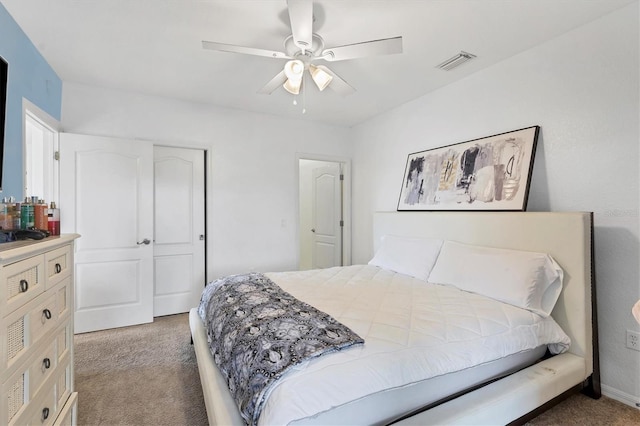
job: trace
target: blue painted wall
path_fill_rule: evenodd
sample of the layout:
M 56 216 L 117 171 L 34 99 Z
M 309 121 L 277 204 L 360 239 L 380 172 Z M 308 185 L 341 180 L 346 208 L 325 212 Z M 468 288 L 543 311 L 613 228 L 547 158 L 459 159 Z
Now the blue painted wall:
M 38 51 L 1 3 L 0 6 L 0 54 L 9 64 L 5 129 L 4 159 L 1 197 L 15 196 L 18 200 L 22 198 L 23 186 L 23 156 L 22 99 L 26 98 L 54 118 L 60 121 L 62 90 L 62 81 Z

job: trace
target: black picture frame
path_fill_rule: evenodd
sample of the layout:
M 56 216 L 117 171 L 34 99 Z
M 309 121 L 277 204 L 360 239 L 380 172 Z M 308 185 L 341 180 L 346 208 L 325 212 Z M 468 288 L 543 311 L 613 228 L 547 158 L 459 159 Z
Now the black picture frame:
M 405 211 L 526 211 L 531 176 L 540 126 L 532 126 L 521 129 L 409 154 L 407 160 L 397 210 Z

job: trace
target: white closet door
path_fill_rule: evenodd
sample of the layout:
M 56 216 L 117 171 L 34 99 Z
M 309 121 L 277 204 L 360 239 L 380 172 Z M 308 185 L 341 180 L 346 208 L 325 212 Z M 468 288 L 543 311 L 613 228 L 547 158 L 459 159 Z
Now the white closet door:
M 153 322 L 153 247 L 151 243 L 153 228 L 153 146 L 150 142 L 60 133 L 60 200 L 62 232 L 75 232 L 81 235 L 76 244 L 76 300 L 75 333 Z
M 187 312 L 198 304 L 203 289 L 206 282 L 205 271 L 205 228 L 204 205 L 205 199 L 204 176 L 204 150 L 163 147 L 154 147 L 154 210 L 155 214 L 154 245 L 154 267 L 155 275 L 154 298 L 154 316 L 166 315 Z

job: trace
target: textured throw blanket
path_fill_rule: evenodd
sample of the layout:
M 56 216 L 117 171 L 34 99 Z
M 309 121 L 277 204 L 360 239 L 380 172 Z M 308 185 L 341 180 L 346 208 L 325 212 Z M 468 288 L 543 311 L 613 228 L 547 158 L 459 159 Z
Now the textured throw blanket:
M 247 424 L 256 424 L 269 390 L 287 370 L 308 359 L 364 342 L 362 338 L 330 316 L 299 300 L 283 290 L 264 275 L 256 273 L 226 277 L 210 283 L 203 292 L 198 311 L 205 324 L 209 346 L 214 359 L 224 377 L 243 418 Z

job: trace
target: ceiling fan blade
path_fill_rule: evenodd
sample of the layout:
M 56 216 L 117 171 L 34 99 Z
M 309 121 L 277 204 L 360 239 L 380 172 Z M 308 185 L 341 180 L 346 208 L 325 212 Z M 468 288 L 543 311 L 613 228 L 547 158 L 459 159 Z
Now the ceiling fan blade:
M 293 39 L 296 46 L 305 51 L 310 51 L 312 47 L 313 3 L 311 0 L 288 0 L 287 2 Z
M 318 68 L 326 72 L 332 76 L 331 82 L 328 87 L 342 96 L 345 97 L 352 94 L 356 92 L 356 89 L 349 85 L 345 80 L 340 77 L 334 72 L 325 66 L 321 65 L 317 65 L 317 69 Z
M 279 73 L 262 88 L 257 93 L 264 94 L 270 94 L 278 88 L 282 86 L 287 79 L 286 75 L 284 70 Z
M 286 53 L 282 52 L 263 49 L 241 46 L 208 41 L 202 41 L 202 47 L 205 49 L 220 51 L 253 55 L 281 59 L 291 59 Z
M 325 49 L 321 54 L 320 58 L 329 61 L 339 61 L 371 56 L 384 55 L 402 53 L 402 36 L 391 38 L 365 42 Z

